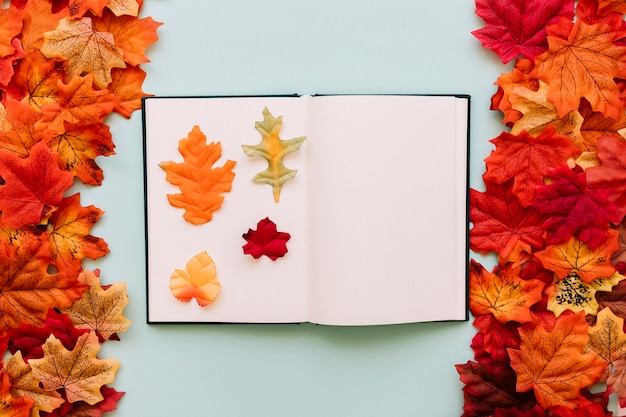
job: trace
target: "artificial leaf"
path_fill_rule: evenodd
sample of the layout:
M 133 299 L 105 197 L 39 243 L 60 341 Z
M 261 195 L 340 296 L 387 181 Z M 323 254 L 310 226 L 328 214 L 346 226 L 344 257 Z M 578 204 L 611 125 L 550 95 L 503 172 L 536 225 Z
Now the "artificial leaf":
M 22 42 L 25 50 L 29 53 L 36 50 L 38 54 L 40 48 L 44 41 L 43 34 L 56 28 L 60 20 L 65 14 L 65 10 L 53 10 L 48 2 L 42 1 L 28 1 L 23 10 L 24 15 L 23 19 Z
M 497 92 L 492 96 L 490 109 L 495 110 L 500 110 L 504 116 L 502 123 L 508 125 L 512 125 L 519 120 L 522 116 L 520 112 L 512 108 L 511 99 L 514 90 L 518 87 L 523 87 L 533 91 L 537 91 L 539 87 L 539 81 L 531 77 L 530 74 L 534 66 L 531 60 L 519 58 L 515 63 L 512 72 L 508 73 L 504 73 L 496 80 L 495 84 L 498 88 Z
M 532 203 L 547 219 L 542 226 L 546 229 L 546 244 L 557 244 L 566 242 L 573 236 L 584 242 L 593 250 L 604 241 L 610 222 L 618 221 L 614 204 L 609 201 L 609 190 L 587 187 L 586 172 L 576 173 L 565 165 L 559 169 L 552 169 L 549 175 L 551 180 L 548 184 L 537 186 L 537 196 Z
M 569 138 L 556 133 L 553 127 L 549 126 L 535 138 L 523 130 L 519 135 L 514 135 L 504 132 L 490 141 L 497 147 L 485 160 L 487 171 L 484 175 L 485 180 L 501 183 L 513 179 L 513 192 L 522 206 L 527 206 L 536 194 L 536 186 L 543 183 L 544 176 L 548 174 L 550 168 L 561 167 L 567 159 L 576 155 L 578 151 L 571 143 Z
M 45 389 L 50 390 L 64 389 L 69 402 L 83 401 L 92 405 L 104 399 L 99 389 L 104 385 L 113 381 L 120 363 L 113 359 L 100 359 L 96 357 L 100 347 L 97 337 L 94 333 L 87 333 L 80 337 L 74 349 L 68 351 L 52 334 L 43 346 L 44 358 L 29 360 L 34 376 L 42 382 Z
M 57 84 L 59 99 L 53 104 L 48 104 L 41 107 L 42 115 L 35 126 L 38 130 L 42 131 L 46 129 L 62 132 L 65 128 L 65 122 L 77 124 L 85 122 L 90 123 L 99 123 L 103 121 L 105 117 L 111 113 L 120 100 L 106 89 L 94 91 L 92 81 L 94 77 L 90 74 L 83 76 L 74 76 L 66 85 L 60 81 Z
M 13 39 L 22 32 L 22 12 L 15 7 L 11 6 L 7 8 L 0 8 L 0 58 L 14 54 L 15 50 L 13 43 Z
M 612 254 L 611 258 L 611 262 L 619 272 L 626 272 L 626 223 L 623 221 L 615 227 L 618 237 L 617 241 L 618 243 L 618 247 L 616 251 Z
M 622 14 L 626 13 L 626 3 L 622 0 L 598 0 L 598 14 L 601 16 L 606 16 L 611 13 L 617 13 Z
M 547 49 L 546 34 L 546 27 L 556 22 L 562 17 L 573 19 L 573 0 L 553 0 L 549 1 L 541 0 L 476 0 L 476 14 L 485 21 L 487 27 L 471 32 L 475 37 L 479 39 L 484 47 L 492 50 L 497 53 L 503 63 L 507 63 L 519 55 L 532 59 Z
M 604 404 L 605 400 L 597 396 L 590 399 L 586 397 L 582 397 L 578 407 L 574 409 L 566 406 L 556 406 L 549 410 L 552 417 L 612 417 L 613 413 L 608 410 Z M 542 414 L 536 414 L 535 417 L 540 417 L 545 416 L 545 410 L 539 410 Z
M 267 217 L 257 222 L 257 230 L 248 229 L 248 232 L 241 235 L 247 242 L 243 247 L 243 252 L 252 256 L 257 259 L 264 255 L 274 261 L 278 258 L 283 256 L 288 252 L 286 244 L 291 237 L 289 233 L 277 231 L 276 224 Z
M 100 16 L 102 13 L 109 0 L 69 0 L 67 7 L 70 18 L 74 19 L 78 19 L 84 16 L 87 12 L 91 12 L 98 16 Z
M 11 54 L 4 57 L 0 58 L 0 85 L 5 87 L 9 85 L 12 79 L 15 72 L 14 68 L 17 62 L 27 56 L 23 49 L 20 42 L 18 38 L 13 38 L 11 42 L 14 48 L 14 52 Z
M 117 409 L 117 403 L 125 393 L 123 392 L 119 392 L 106 386 L 101 386 L 101 392 L 104 398 L 105 399 L 93 405 L 90 405 L 81 401 L 74 403 L 68 403 L 64 404 L 65 408 L 65 414 L 59 414 L 59 416 L 49 416 L 52 417 L 101 417 L 106 413 Z
M 626 142 L 617 138 L 610 136 L 599 138 L 597 152 L 599 157 L 602 162 L 601 166 L 593 168 L 587 170 L 587 181 L 590 188 L 601 190 L 607 190 L 608 194 L 608 199 L 616 205 L 617 217 L 614 222 L 619 224 L 626 214 Z
M 620 407 L 626 407 L 626 358 L 622 358 L 613 362 L 614 370 L 609 376 L 606 381 L 607 385 L 607 395 L 612 393 L 616 393 Z
M 616 316 L 611 312 L 610 308 L 604 308 L 598 312 L 596 323 L 588 328 L 589 339 L 586 350 L 595 352 L 598 356 L 606 362 L 607 368 L 605 372 L 608 377 L 608 366 L 620 359 L 626 358 L 626 335 L 623 330 L 624 324 L 624 319 Z
M 31 417 L 31 408 L 33 405 L 33 401 L 27 397 L 13 397 L 11 394 L 11 385 L 10 378 L 4 370 L 0 370 L 0 410 L 2 410 L 2 415 L 8 417 Z
M 32 400 L 32 415 L 39 416 L 39 411 L 47 412 L 51 412 L 61 406 L 65 402 L 57 391 L 44 389 L 40 385 L 40 381 L 34 376 L 30 365 L 25 362 L 20 351 L 18 351 L 8 359 L 4 365 L 4 371 L 9 376 L 11 383 L 11 387 L 10 392 L 13 397 L 25 397 Z
M 33 128 L 37 117 L 27 102 L 23 102 L 16 100 L 11 97 L 6 97 L 0 105 L 0 133 L 2 136 L 0 143 L 0 150 L 14 153 L 21 158 L 26 158 L 30 153 L 32 147 L 39 138 Z
M 51 215 L 49 222 L 50 227 L 46 232 L 51 248 L 52 262 L 58 270 L 72 276 L 76 277 L 82 269 L 81 262 L 84 258 L 97 259 L 109 253 L 108 244 L 101 238 L 93 236 L 89 233 L 91 228 L 100 218 L 103 212 L 95 206 L 81 207 L 80 202 L 80 194 L 76 194 L 63 199 L 57 211 Z
M 262 135 L 262 139 L 260 143 L 256 145 L 241 145 L 247 156 L 257 156 L 262 157 L 268 161 L 268 168 L 265 170 L 256 174 L 252 181 L 259 183 L 266 183 L 272 186 L 273 190 L 274 201 L 278 203 L 282 187 L 285 182 L 294 178 L 297 171 L 286 167 L 283 162 L 283 158 L 288 154 L 298 150 L 306 138 L 304 136 L 285 140 L 280 139 L 280 134 L 283 124 L 281 116 L 275 118 L 265 106 L 263 112 L 264 120 L 255 122 L 255 128 Z
M 602 309 L 609 307 L 616 316 L 626 319 L 626 280 L 622 280 L 608 291 L 600 291 L 596 292 L 596 299 L 599 305 L 598 309 Z
M 47 59 L 37 50 L 28 54 L 25 59 L 21 60 L 17 68 L 16 73 L 7 89 L 8 94 L 18 100 L 26 100 L 33 110 L 39 114 L 41 113 L 41 107 L 47 104 L 54 104 L 59 100 L 57 83 L 63 79 L 64 75 L 64 64 L 61 62 Z
M 50 258 L 50 252 L 48 244 L 36 244 L 39 242 L 24 240 L 20 246 L 0 246 L 0 329 L 18 327 L 24 323 L 39 325 L 45 321 L 48 309 L 56 307 L 61 308 L 68 307 L 75 301 L 81 297 L 87 286 L 62 273 L 49 274 L 48 269 Z
M 588 283 L 582 280 L 577 274 L 572 272 L 562 279 L 557 280 L 553 285 L 547 288 L 545 292 L 548 297 L 547 309 L 551 311 L 557 316 L 568 310 L 575 312 L 583 311 L 587 314 L 592 315 L 596 315 L 599 307 L 595 294 L 601 291 L 610 291 L 619 282 L 625 278 L 617 272 L 608 278 L 598 278 Z
M 561 279 L 573 272 L 585 283 L 590 283 L 597 278 L 610 278 L 615 272 L 615 268 L 611 262 L 611 256 L 618 248 L 618 232 L 614 230 L 607 230 L 604 241 L 592 251 L 587 244 L 574 237 L 567 242 L 556 245 L 549 245 L 543 250 L 535 253 L 535 255 L 542 263 L 544 267 L 552 271 L 556 274 L 557 278 Z
M 564 39 L 558 36 L 548 36 L 549 50 L 536 58 L 535 74 L 537 78 L 548 83 L 549 87 L 548 99 L 556 105 L 559 116 L 564 116 L 571 111 L 578 109 L 582 97 L 587 99 L 594 111 L 599 111 L 607 117 L 619 119 L 622 107 L 619 89 L 614 79 L 626 70 L 626 47 L 618 46 L 613 41 L 620 35 L 614 28 L 604 23 L 589 25 L 579 19 L 573 25 L 568 38 Z
M 508 364 L 509 360 L 507 348 L 519 348 L 520 342 L 518 331 L 519 323 L 510 321 L 504 323 L 498 320 L 491 314 L 485 314 L 475 317 L 473 324 L 479 331 L 472 340 L 471 346 L 475 353 L 476 359 L 480 362 L 484 361 L 484 357 L 481 356 L 481 351 L 489 355 L 489 360 Z
M 115 146 L 112 140 L 112 136 L 108 125 L 101 123 L 83 123 L 75 124 L 64 122 L 65 129 L 59 132 L 47 130 L 43 132 L 43 140 L 51 150 L 59 154 L 59 167 L 64 170 L 70 172 L 80 179 L 84 184 L 95 185 L 101 185 L 103 177 L 102 169 L 95 163 L 95 158 L 99 156 L 108 156 L 113 155 Z
M 142 87 L 146 74 L 139 66 L 129 66 L 125 69 L 113 69 L 111 74 L 112 76 L 112 81 L 108 89 L 113 94 L 119 98 L 119 102 L 112 110 L 129 119 L 133 111 L 141 109 L 141 98 L 150 95 L 143 92 Z
M 512 193 L 513 179 L 500 184 L 485 180 L 487 191 L 482 193 L 470 188 L 470 220 L 473 224 L 470 234 L 470 248 L 483 254 L 494 250 L 504 260 L 520 246 L 529 252 L 531 248 L 541 248 L 544 242 L 543 237 L 544 232 L 542 227 L 543 219 L 539 212 L 532 207 L 525 208 L 520 204 L 518 198 Z
M 576 407 L 581 399 L 581 389 L 596 383 L 606 364 L 594 352 L 582 353 L 582 349 L 588 343 L 587 324 L 584 313 L 562 315 L 557 318 L 556 326 L 551 331 L 547 331 L 539 318 L 523 325 L 519 328 L 521 340 L 520 349 L 509 349 L 511 364 L 517 375 L 516 389 L 521 392 L 533 390 L 540 405 L 545 409 L 559 405 L 571 407 Z
M 115 43 L 112 33 L 95 31 L 92 27 L 92 20 L 88 17 L 84 17 L 79 20 L 62 19 L 56 29 L 44 34 L 44 42 L 40 51 L 49 58 L 55 57 L 67 60 L 67 73 L 69 77 L 81 75 L 86 72 L 94 75 L 94 83 L 101 88 L 106 88 L 111 81 L 111 68 L 125 68 L 125 63 L 123 57 L 123 52 Z
M 117 45 L 122 49 L 124 61 L 129 64 L 135 66 L 149 61 L 145 54 L 145 49 L 156 42 L 158 40 L 157 29 L 163 24 L 155 21 L 150 17 L 142 18 L 127 14 L 116 17 L 113 13 L 105 10 L 101 18 L 96 18 L 92 21 L 94 30 L 112 34 Z M 137 5 L 136 0 L 128 0 L 128 2 L 133 2 Z
M 470 263 L 469 302 L 471 313 L 476 316 L 490 313 L 500 322 L 516 321 L 521 323 L 531 321 L 530 308 L 541 299 L 544 285 L 540 280 L 522 280 L 508 264 L 498 268 L 492 273 L 487 272 L 484 267 L 472 259 Z
M 174 296 L 181 301 L 188 302 L 194 297 L 200 306 L 205 306 L 213 302 L 219 294 L 221 287 L 219 280 L 217 278 L 216 268 L 213 260 L 205 250 L 193 257 L 187 262 L 185 270 L 176 269 L 171 276 L 170 283 L 170 288 Z
M 537 136 L 545 129 L 550 126 L 554 128 L 558 134 L 566 136 L 573 136 L 577 135 L 582 123 L 582 117 L 578 111 L 572 111 L 561 118 L 558 114 L 556 108 L 548 99 L 548 86 L 545 82 L 539 81 L 539 89 L 535 91 L 525 87 L 515 87 L 509 97 L 513 109 L 519 111 L 523 116 L 515 122 L 511 129 L 511 134 L 517 135 L 524 131 L 528 132 L 531 136 Z
M 573 137 L 573 144 L 581 151 L 596 152 L 598 140 L 602 137 L 607 136 L 612 136 L 624 142 L 623 130 L 626 129 L 626 114 L 621 115 L 618 120 L 605 117 L 602 113 L 593 111 L 589 103 L 583 99 L 579 109 L 579 114 L 584 118 L 579 130 L 579 134 Z
M 89 289 L 83 294 L 82 298 L 73 304 L 70 308 L 60 310 L 67 314 L 74 325 L 79 329 L 88 329 L 98 335 L 100 342 L 108 340 L 116 334 L 126 332 L 131 323 L 127 318 L 123 316 L 123 311 L 129 301 L 126 291 L 126 283 L 120 282 L 112 284 L 105 289 L 100 284 L 100 277 L 88 270 L 83 270 L 79 276 L 79 281 L 89 285 Z
M 58 169 L 58 155 L 50 151 L 44 142 L 39 142 L 32 147 L 30 157 L 22 159 L 10 152 L 0 152 L 0 175 L 5 183 L 0 186 L 0 209 L 2 213 L 0 217 L 0 223 L 6 226 L 19 227 L 40 222 L 42 218 L 49 216 L 60 203 L 64 192 L 73 185 L 73 174 Z
M 194 126 L 186 138 L 180 139 L 178 149 L 185 162 L 179 163 L 171 161 L 162 162 L 158 165 L 166 172 L 166 180 L 181 190 L 181 194 L 168 194 L 168 200 L 172 206 L 185 209 L 184 219 L 193 224 L 199 225 L 209 222 L 213 216 L 213 212 L 220 208 L 224 199 L 223 193 L 230 191 L 235 174 L 233 170 L 236 163 L 228 159 L 222 167 L 212 167 L 221 156 L 222 150 L 220 142 L 206 144 L 206 137 L 198 126 Z
M 109 0 L 106 7 L 110 10 L 117 16 L 127 15 L 132 16 L 137 16 L 139 12 L 139 4 L 137 0 Z

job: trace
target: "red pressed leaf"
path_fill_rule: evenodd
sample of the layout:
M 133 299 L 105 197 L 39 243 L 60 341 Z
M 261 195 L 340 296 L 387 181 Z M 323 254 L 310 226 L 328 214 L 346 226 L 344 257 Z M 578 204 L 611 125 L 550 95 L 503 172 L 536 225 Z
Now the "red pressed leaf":
M 51 214 L 61 202 L 63 193 L 73 185 L 73 174 L 61 171 L 58 166 L 58 155 L 54 153 L 43 142 L 39 142 L 33 146 L 29 158 L 22 159 L 11 152 L 0 152 L 0 175 L 5 182 L 0 187 L 0 209 L 2 213 L 0 217 L 0 224 L 6 226 L 19 227 L 30 224 L 35 224 Z
M 470 245 L 471 249 L 482 253 L 497 252 L 499 256 L 505 259 L 512 253 L 521 249 L 528 251 L 532 248 L 541 248 L 543 244 L 543 230 L 541 226 L 544 220 L 536 209 L 532 207 L 525 208 L 520 204 L 518 198 L 512 193 L 513 180 L 498 184 L 486 180 L 487 191 L 482 193 L 470 188 L 470 221 L 474 224 L 470 232 Z
M 483 46 L 496 52 L 504 64 L 520 55 L 530 59 L 543 52 L 547 49 L 546 26 L 557 22 L 562 17 L 573 19 L 573 0 L 476 0 L 476 14 L 485 21 L 487 27 L 471 32 L 475 37 L 480 40 Z
M 257 259 L 264 255 L 274 260 L 285 255 L 287 252 L 286 242 L 291 238 L 288 233 L 277 231 L 276 224 L 266 217 L 258 222 L 256 230 L 249 229 L 249 231 L 241 236 L 248 242 L 243 246 L 244 253 L 252 256 Z
M 574 236 L 586 243 L 593 250 L 604 241 L 610 222 L 617 222 L 616 207 L 608 200 L 609 190 L 590 189 L 586 183 L 586 172 L 576 173 L 566 166 L 550 171 L 551 182 L 538 187 L 536 199 L 532 203 L 547 219 L 543 225 L 547 232 L 546 239 L 546 244 L 557 244 L 566 242 Z
M 602 162 L 601 166 L 591 168 L 587 170 L 587 179 L 588 187 L 592 189 L 605 190 L 609 190 L 608 200 L 616 204 L 617 216 L 615 223 L 620 222 L 626 214 L 626 142 L 620 139 L 613 137 L 607 136 L 599 139 L 597 146 L 597 152 L 598 156 Z
M 518 136 L 504 132 L 490 141 L 497 147 L 485 161 L 488 169 L 483 178 L 498 183 L 502 183 L 513 178 L 513 192 L 523 206 L 527 206 L 536 194 L 536 186 L 543 183 L 544 176 L 548 174 L 550 168 L 560 167 L 566 162 L 568 158 L 576 156 L 578 151 L 572 143 L 570 138 L 557 134 L 554 127 L 550 125 L 535 138 L 523 130 Z

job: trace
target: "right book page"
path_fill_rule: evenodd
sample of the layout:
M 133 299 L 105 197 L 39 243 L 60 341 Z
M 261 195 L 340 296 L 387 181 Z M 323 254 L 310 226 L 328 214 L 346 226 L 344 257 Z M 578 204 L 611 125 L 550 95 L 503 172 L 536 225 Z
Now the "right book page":
M 469 98 L 450 96 L 356 96 L 316 96 L 308 98 L 307 127 L 309 146 L 307 152 L 307 264 L 309 321 L 328 325 L 370 325 L 467 319 L 466 292 L 467 244 L 467 149 Z

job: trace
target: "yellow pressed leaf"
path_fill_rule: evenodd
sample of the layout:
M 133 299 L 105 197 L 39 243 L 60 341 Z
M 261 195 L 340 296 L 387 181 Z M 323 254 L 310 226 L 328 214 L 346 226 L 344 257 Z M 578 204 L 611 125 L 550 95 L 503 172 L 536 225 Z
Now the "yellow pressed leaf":
M 170 288 L 174 296 L 181 301 L 187 302 L 194 298 L 200 306 L 205 306 L 213 302 L 216 298 L 221 290 L 221 286 L 216 276 L 216 268 L 212 259 L 205 250 L 192 258 L 187 262 L 185 271 L 177 268 L 171 276 L 170 284 Z

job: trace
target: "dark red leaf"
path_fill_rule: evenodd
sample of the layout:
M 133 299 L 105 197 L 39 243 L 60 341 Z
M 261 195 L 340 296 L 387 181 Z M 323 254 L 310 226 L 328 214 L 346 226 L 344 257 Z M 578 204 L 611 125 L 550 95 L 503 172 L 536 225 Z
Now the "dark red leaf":
M 256 230 L 249 229 L 249 231 L 241 236 L 248 242 L 243 246 L 244 253 L 252 256 L 257 259 L 264 255 L 274 260 L 285 255 L 287 252 L 286 242 L 291 238 L 288 233 L 277 231 L 276 224 L 266 217 L 258 222 Z

